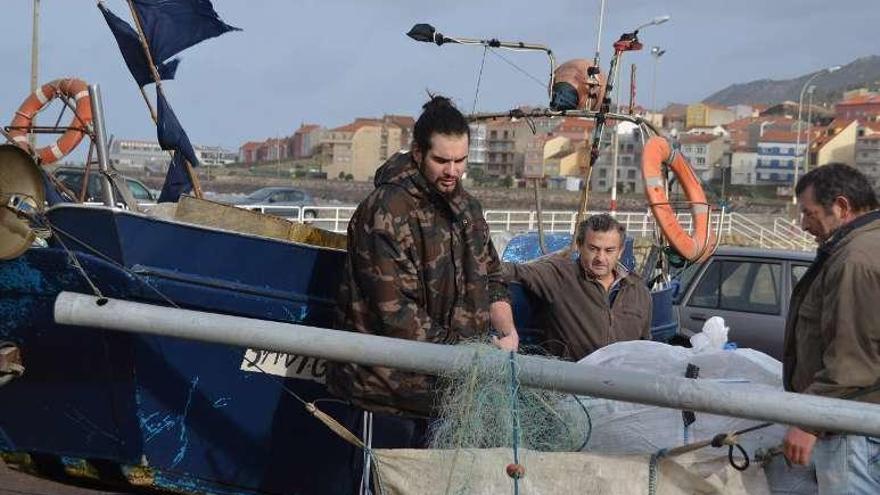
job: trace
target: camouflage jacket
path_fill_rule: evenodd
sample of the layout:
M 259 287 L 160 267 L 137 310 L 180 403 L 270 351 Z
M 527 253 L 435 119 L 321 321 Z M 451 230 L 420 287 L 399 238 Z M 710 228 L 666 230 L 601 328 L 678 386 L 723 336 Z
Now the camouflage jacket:
M 408 154 L 396 154 L 377 170 L 375 181 L 376 189 L 359 205 L 348 226 L 348 256 L 338 302 L 337 328 L 359 332 L 432 343 L 454 344 L 464 339 L 485 335 L 490 326 L 489 307 L 492 302 L 507 299 L 507 288 L 480 204 L 460 187 L 451 197 L 445 197 L 431 187 Z M 434 379 L 428 376 L 379 367 L 369 367 L 346 363 L 329 363 L 327 384 L 332 393 L 368 410 L 403 415 L 430 416 L 433 408 Z

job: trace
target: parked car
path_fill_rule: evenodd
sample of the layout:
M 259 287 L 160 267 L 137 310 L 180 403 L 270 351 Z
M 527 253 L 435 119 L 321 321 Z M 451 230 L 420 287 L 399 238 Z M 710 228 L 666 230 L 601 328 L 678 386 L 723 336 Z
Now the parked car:
M 265 187 L 251 193 L 233 204 L 248 206 L 255 210 L 262 210 L 254 206 L 260 205 L 267 206 L 262 211 L 271 214 L 284 217 L 298 217 L 298 210 L 303 208 L 303 218 L 311 219 L 317 217 L 317 210 L 304 208 L 317 205 L 309 194 L 302 190 L 290 187 Z M 297 208 L 281 208 L 284 206 L 289 206 Z
M 712 316 L 723 317 L 729 329 L 728 340 L 742 347 L 754 348 L 778 359 L 782 357 L 785 324 L 792 289 L 808 269 L 815 256 L 815 252 L 775 250 L 721 246 L 706 263 L 689 267 L 679 274 L 680 288 L 674 302 L 679 322 L 678 337 L 686 339 L 701 330 L 705 321 Z
M 72 191 L 78 195 L 82 189 L 84 170 L 83 168 L 66 167 L 58 167 L 52 175 Z M 155 203 L 158 197 L 140 181 L 136 179 L 123 176 L 125 182 L 133 196 L 138 203 Z M 100 176 L 98 172 L 92 171 L 89 175 L 85 198 L 85 202 L 100 202 L 102 198 L 102 190 L 99 180 Z

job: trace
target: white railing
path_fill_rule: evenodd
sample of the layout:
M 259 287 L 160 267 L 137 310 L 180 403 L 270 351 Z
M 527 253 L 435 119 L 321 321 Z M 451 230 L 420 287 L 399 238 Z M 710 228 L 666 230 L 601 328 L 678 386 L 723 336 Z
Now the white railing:
M 783 218 L 775 218 L 773 225 L 773 231 L 792 240 L 792 241 L 802 246 L 801 249 L 806 250 L 815 249 L 815 240 L 813 236 L 800 228 L 800 226 L 790 220 Z
M 720 213 L 713 213 L 711 221 L 712 230 L 724 236 L 737 236 L 751 245 L 763 248 L 809 250 L 816 248 L 813 238 L 788 219 L 774 217 L 772 222 L 764 215 L 747 215 L 736 213 L 725 214 L 723 225 L 719 229 Z M 235 206 L 278 216 L 294 221 L 302 222 L 327 230 L 345 234 L 349 221 L 357 206 L 287 206 L 267 204 L 245 204 Z M 510 232 L 514 233 L 538 230 L 538 214 L 533 210 L 487 210 L 483 213 L 492 232 Z M 637 238 L 650 237 L 655 234 L 656 225 L 650 211 L 640 212 L 615 212 L 614 217 L 623 224 L 630 235 Z M 543 227 L 546 232 L 574 232 L 577 215 L 575 211 L 542 211 Z M 692 232 L 692 218 L 689 212 L 677 214 L 678 221 L 686 231 Z M 589 211 L 588 216 L 603 212 Z M 768 229 L 767 224 L 773 225 Z
M 768 228 L 746 215 L 735 213 L 726 214 L 720 229 L 721 214 L 713 213 L 711 221 L 712 230 L 724 236 L 739 236 L 749 244 L 764 248 L 804 250 L 814 249 L 812 239 L 802 231 L 788 224 L 788 228 L 797 230 L 783 230 L 784 219 L 775 219 L 774 228 Z M 260 205 L 237 205 L 239 206 L 285 217 L 291 220 L 304 222 L 326 230 L 343 233 L 356 207 L 352 206 L 311 206 L 303 207 Z M 533 210 L 487 210 L 483 213 L 492 232 L 521 232 L 538 230 L 538 214 Z M 623 224 L 630 235 L 637 238 L 650 237 L 655 234 L 656 225 L 650 211 L 640 212 L 615 212 L 615 218 Z M 551 210 L 542 212 L 543 227 L 546 232 L 574 232 L 577 215 L 575 211 L 563 211 Z M 677 214 L 678 221 L 686 231 L 691 232 L 693 227 L 690 212 Z M 602 213 L 592 210 L 588 215 Z M 766 217 L 755 216 L 762 219 Z

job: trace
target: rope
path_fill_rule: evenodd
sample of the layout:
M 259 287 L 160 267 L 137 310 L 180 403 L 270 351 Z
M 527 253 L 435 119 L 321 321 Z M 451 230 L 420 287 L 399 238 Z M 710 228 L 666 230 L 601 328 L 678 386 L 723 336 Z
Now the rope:
M 514 495 L 519 495 L 519 479 L 525 474 L 524 467 L 520 464 L 518 448 L 518 442 L 520 434 L 520 430 L 518 408 L 519 383 L 516 368 L 515 351 L 510 351 L 509 356 L 511 381 L 510 382 L 511 415 L 512 419 L 512 436 L 513 464 L 507 466 L 507 474 L 514 480 Z
M 546 89 L 546 84 L 536 77 L 526 71 L 510 60 L 493 49 L 489 48 L 489 50 L 491 53 L 499 58 L 516 70 L 537 83 L 544 89 Z
M 484 51 L 483 53 L 479 71 L 472 108 L 472 112 L 470 113 L 475 113 L 481 82 L 484 67 L 486 58 L 486 54 L 489 48 L 487 45 L 484 45 Z

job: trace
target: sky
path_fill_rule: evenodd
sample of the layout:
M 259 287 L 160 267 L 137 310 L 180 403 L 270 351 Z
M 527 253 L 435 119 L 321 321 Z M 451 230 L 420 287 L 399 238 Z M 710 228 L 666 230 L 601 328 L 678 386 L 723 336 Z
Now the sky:
M 451 96 L 463 111 L 504 111 L 520 105 L 546 106 L 547 58 L 543 54 L 500 51 L 518 70 L 491 52 L 486 53 L 478 93 L 476 89 L 484 54 L 482 47 L 417 43 L 404 35 L 414 23 L 427 22 L 449 36 L 548 44 L 560 63 L 573 58 L 592 58 L 596 50 L 600 0 L 420 1 L 416 0 L 213 0 L 215 8 L 225 22 L 243 29 L 204 42 L 183 52 L 176 79 L 163 84 L 170 103 L 194 144 L 220 146 L 234 150 L 245 141 L 291 135 L 302 122 L 336 128 L 358 117 L 377 117 L 387 114 L 417 115 L 429 92 Z M 672 17 L 667 23 L 642 29 L 639 36 L 646 48 L 623 56 L 623 73 L 628 81 L 630 64 L 637 64 L 637 103 L 650 107 L 655 68 L 657 107 L 670 102 L 695 102 L 731 84 L 760 79 L 787 79 L 880 52 L 875 34 L 880 16 L 876 0 L 607 0 L 601 39 L 601 67 L 607 71 L 613 43 L 620 34 L 663 14 Z M 101 85 L 108 134 L 127 139 L 155 139 L 155 130 L 141 95 L 124 64 L 114 40 L 93 0 L 40 0 L 39 82 L 73 76 Z M 0 121 L 8 123 L 29 92 L 32 13 L 33 0 L 1 0 L 0 31 Z M 105 4 L 120 17 L 131 20 L 126 0 L 106 0 Z M 667 50 L 656 65 L 650 54 L 651 45 Z M 57 111 L 50 111 L 40 124 L 57 119 Z

